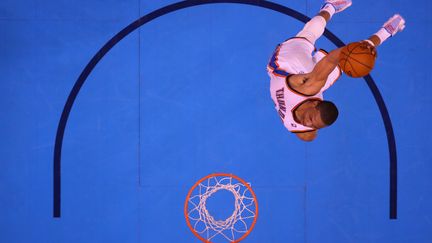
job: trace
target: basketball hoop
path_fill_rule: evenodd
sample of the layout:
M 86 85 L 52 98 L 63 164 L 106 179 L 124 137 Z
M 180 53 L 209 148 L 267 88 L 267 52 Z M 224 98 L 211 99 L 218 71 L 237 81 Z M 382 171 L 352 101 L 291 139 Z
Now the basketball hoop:
M 258 205 L 256 196 L 249 184 L 242 179 L 232 174 L 220 173 L 215 173 L 207 176 L 201 179 L 193 185 L 188 194 L 185 201 L 184 212 L 187 224 L 190 229 L 197 238 L 206 243 L 232 242 L 236 243 L 241 241 L 251 232 L 255 225 L 258 214 Z M 233 212 L 229 217 L 223 220 L 216 220 L 210 213 L 206 206 L 207 199 L 220 190 L 226 190 L 232 193 L 235 199 Z

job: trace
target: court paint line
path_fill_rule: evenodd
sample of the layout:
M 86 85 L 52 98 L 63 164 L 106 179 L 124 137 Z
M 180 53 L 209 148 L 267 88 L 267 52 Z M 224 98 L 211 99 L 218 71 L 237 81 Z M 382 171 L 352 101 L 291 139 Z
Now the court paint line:
M 61 156 L 64 134 L 69 115 L 79 91 L 94 68 L 105 55 L 118 43 L 125 37 L 141 26 L 157 18 L 178 10 L 199 5 L 221 3 L 233 3 L 257 6 L 273 10 L 280 13 L 288 15 L 302 22 L 306 23 L 310 18 L 290 8 L 268 1 L 244 0 L 191 0 L 174 3 L 156 10 L 138 19 L 126 27 L 109 40 L 95 55 L 86 66 L 75 83 L 68 97 L 61 115 L 56 135 L 54 151 L 53 180 L 53 214 L 54 218 L 60 218 L 61 214 Z M 386 133 L 390 156 L 390 219 L 397 219 L 397 160 L 396 145 L 391 120 L 387 109 L 381 94 L 371 76 L 367 74 L 364 78 L 373 95 L 378 106 L 385 126 Z M 327 29 L 325 29 L 324 36 L 337 46 L 341 47 L 345 45 L 341 40 Z

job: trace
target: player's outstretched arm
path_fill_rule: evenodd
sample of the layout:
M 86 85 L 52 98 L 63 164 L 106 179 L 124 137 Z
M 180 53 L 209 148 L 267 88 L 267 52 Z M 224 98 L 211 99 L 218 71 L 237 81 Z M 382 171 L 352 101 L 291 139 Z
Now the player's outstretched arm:
M 316 89 L 316 93 L 320 91 L 320 90 L 325 84 L 330 73 L 336 68 L 339 63 L 342 50 L 342 48 L 338 48 L 330 52 L 330 53 L 317 63 L 311 73 L 312 80 L 316 81 L 315 82 L 315 83 L 319 83 L 319 85 L 311 85 Z
M 328 77 L 334 70 L 339 64 L 341 58 L 342 50 L 346 47 L 342 47 L 332 51 L 315 65 L 314 69 L 310 73 L 306 74 L 298 74 L 288 80 L 290 85 L 296 90 L 306 95 L 314 95 L 319 92 L 326 83 Z M 373 55 L 376 50 L 374 45 L 367 41 L 360 41 L 364 46 L 370 50 Z

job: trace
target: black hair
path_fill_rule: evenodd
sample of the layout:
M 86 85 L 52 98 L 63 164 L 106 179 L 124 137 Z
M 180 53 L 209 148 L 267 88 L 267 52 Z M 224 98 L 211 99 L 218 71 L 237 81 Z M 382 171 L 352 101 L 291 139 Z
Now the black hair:
M 320 112 L 321 118 L 324 123 L 328 126 L 332 124 L 336 121 L 337 118 L 339 113 L 337 108 L 334 103 L 333 103 L 329 101 L 321 101 L 317 106 L 317 108 Z

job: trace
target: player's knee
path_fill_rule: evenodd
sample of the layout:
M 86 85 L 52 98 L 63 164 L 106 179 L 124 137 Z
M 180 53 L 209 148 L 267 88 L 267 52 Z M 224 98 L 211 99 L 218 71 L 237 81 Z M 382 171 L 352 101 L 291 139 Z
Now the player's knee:
M 308 22 L 307 22 L 302 31 L 301 30 L 297 36 L 305 37 L 306 38 L 313 43 L 322 35 L 325 29 L 326 23 L 325 19 L 320 16 L 316 16 L 313 18 Z

